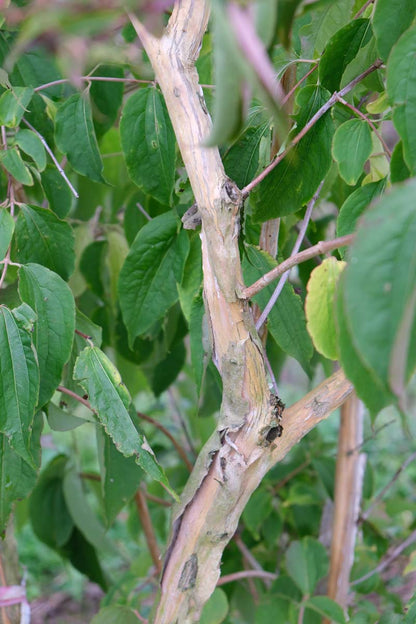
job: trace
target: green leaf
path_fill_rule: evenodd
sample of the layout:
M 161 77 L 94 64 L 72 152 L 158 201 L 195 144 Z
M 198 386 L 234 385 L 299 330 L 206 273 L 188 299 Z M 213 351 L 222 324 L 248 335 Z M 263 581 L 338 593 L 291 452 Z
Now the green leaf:
M 350 251 L 350 261 L 341 284 L 342 306 L 355 348 L 362 362 L 374 378 L 373 391 L 380 387 L 384 389 L 384 400 L 393 393 L 402 401 L 404 387 L 414 369 L 416 362 L 416 331 L 415 321 L 416 299 L 416 215 L 413 208 L 416 197 L 416 183 L 413 179 L 409 184 L 397 186 L 364 215 L 354 243 Z M 354 362 L 346 362 L 351 369 Z M 344 365 L 343 354 L 341 350 L 341 360 Z
M 41 183 L 47 199 L 49 203 L 49 207 L 58 217 L 63 218 L 67 215 L 70 210 L 72 203 L 72 194 L 67 184 L 54 166 L 48 165 L 41 175 Z
M 158 362 L 154 369 L 152 377 L 151 386 L 152 390 L 156 397 L 160 396 L 175 380 L 181 371 L 185 363 L 186 357 L 186 350 L 183 342 L 180 342 L 169 350 L 165 358 Z
M 97 446 L 101 477 L 101 488 L 106 522 L 107 526 L 111 526 L 119 512 L 128 502 L 133 496 L 143 478 L 143 473 L 135 461 L 133 457 L 126 458 L 116 448 L 111 438 L 103 433 L 102 429 L 97 427 Z
M 118 605 L 116 606 L 104 607 L 91 619 L 91 624 L 138 624 L 138 618 L 134 611 L 127 607 Z
M 40 46 L 32 46 L 29 50 L 20 56 L 11 73 L 11 78 L 12 84 L 27 85 L 31 87 L 37 87 L 56 80 L 62 79 L 62 75 L 59 71 L 54 61 L 54 57 L 49 50 Z M 54 99 L 61 99 L 66 85 L 59 84 L 51 86 L 41 92 Z M 39 19 L 44 19 L 40 14 Z
M 108 590 L 108 585 L 102 569 L 95 549 L 85 538 L 82 533 L 75 525 L 69 539 L 58 551 L 60 555 L 68 559 L 74 567 L 89 578 L 93 582 L 98 584 L 104 592 Z
M 17 127 L 20 123 L 34 92 L 32 88 L 26 87 L 13 87 L 13 88 L 4 92 L 0 97 L 0 125 L 8 127 Z
M 88 422 L 84 418 L 80 418 L 67 412 L 50 401 L 47 407 L 47 417 L 50 428 L 55 431 L 60 431 L 60 432 L 72 430 Z
M 216 588 L 213 593 L 204 605 L 200 618 L 200 624 L 221 624 L 225 619 L 228 613 L 229 609 L 227 596 L 221 588 Z
M 393 150 L 390 163 L 390 177 L 392 184 L 406 180 L 411 177 L 411 173 L 404 159 L 403 150 L 403 145 L 402 141 L 398 141 Z
M 122 382 L 118 371 L 104 353 L 95 347 L 86 347 L 81 353 L 76 362 L 74 369 L 74 378 L 79 381 L 89 396 L 89 400 L 101 423 L 119 451 L 126 457 L 133 456 L 140 467 L 148 473 L 151 477 L 167 486 L 167 480 L 158 463 L 144 436 L 136 430 L 129 413 L 131 398 L 126 388 Z
M 114 554 L 117 552 L 115 544 L 108 538 L 104 527 L 99 521 L 90 506 L 85 495 L 81 479 L 78 474 L 74 469 L 67 469 L 64 474 L 62 487 L 66 505 L 74 524 L 80 531 L 88 542 L 97 549 L 98 552 L 108 552 Z
M 25 164 L 18 149 L 13 147 L 6 150 L 0 151 L 0 162 L 13 178 L 24 185 L 29 186 L 33 186 L 33 178 L 28 168 Z
M 306 328 L 306 322 L 303 307 L 300 297 L 294 293 L 293 288 L 290 284 L 286 283 L 275 305 L 269 315 L 268 327 L 274 339 L 281 349 L 298 360 L 307 373 L 310 374 L 310 360 L 313 354 L 313 345 Z M 265 252 L 251 245 L 245 244 L 247 258 L 243 258 L 243 272 L 246 283 L 253 283 L 265 273 L 275 267 L 277 263 Z M 254 301 L 263 309 L 269 300 L 277 284 L 271 284 L 254 297 Z
M 37 264 L 29 264 L 19 268 L 19 292 L 22 300 L 31 306 L 37 315 L 37 321 L 34 328 L 33 339 L 38 356 L 40 375 L 39 407 L 43 406 L 52 396 L 61 379 L 63 367 L 69 358 L 74 337 L 75 321 L 75 306 L 73 296 L 67 284 L 55 273 L 44 267 Z
M 269 219 L 290 214 L 298 210 L 311 199 L 319 184 L 324 178 L 328 171 L 332 161 L 331 156 L 331 145 L 333 130 L 333 124 L 330 114 L 326 113 L 323 117 L 316 122 L 306 135 L 266 177 L 259 186 L 258 195 L 253 210 L 253 218 L 257 221 L 263 222 Z M 296 129 L 298 133 L 329 98 L 329 94 L 323 87 L 310 85 L 304 88 L 299 93 L 297 99 L 299 110 L 296 118 L 297 122 Z
M 199 236 L 192 236 L 190 243 L 190 250 L 183 271 L 183 278 L 181 284 L 177 284 L 180 304 L 181 305 L 182 311 L 187 321 L 190 322 L 190 317 L 192 312 L 193 300 L 200 288 L 202 281 L 202 265 L 201 244 Z
M 329 2 L 320 2 L 313 6 L 310 22 L 303 26 L 300 32 L 301 35 L 310 38 L 314 43 L 315 52 L 319 55 L 321 55 L 329 39 L 350 20 L 351 16 L 352 0 L 332 0 Z
M 236 183 L 239 188 L 245 187 L 254 177 L 258 169 L 259 163 L 259 152 L 260 144 L 263 138 L 269 130 L 270 125 L 268 122 L 256 127 L 249 127 L 226 152 L 223 157 L 223 162 L 226 173 Z
M 344 269 L 346 263 L 342 261 L 338 261 L 333 256 L 324 260 L 321 264 L 312 271 L 307 286 L 308 292 L 305 303 L 305 309 L 307 321 L 307 328 L 313 340 L 315 348 L 327 358 L 335 360 L 338 358 L 334 309 L 334 302 L 337 283 L 340 272 Z
M 31 452 L 31 431 L 39 390 L 39 372 L 38 365 L 31 339 L 31 332 L 36 317 L 32 309 L 25 304 L 12 311 L 0 305 L 0 432 L 5 434 L 12 449 L 31 467 L 35 469 L 36 465 Z
M 349 23 L 332 36 L 326 46 L 318 67 L 320 83 L 331 92 L 336 91 L 340 86 L 343 74 L 349 64 L 363 47 L 368 43 L 372 35 L 371 22 L 367 19 L 356 19 Z
M 195 295 L 191 309 L 189 323 L 190 343 L 192 367 L 195 380 L 197 395 L 200 395 L 202 381 L 208 363 L 209 337 L 203 334 L 208 332 L 207 323 L 206 317 L 204 320 L 204 315 L 205 311 L 202 291 Z
M 154 218 L 139 231 L 121 270 L 119 280 L 119 299 L 124 321 L 128 330 L 130 346 L 136 336 L 143 334 L 177 301 L 178 295 L 175 276 L 173 270 L 175 258 L 175 244 L 178 225 L 177 219 L 171 211 Z
M 295 541 L 290 544 L 285 557 L 287 570 L 289 574 L 298 587 L 302 590 L 303 594 L 313 594 L 317 583 L 328 572 L 328 556 L 324 547 L 321 543 L 311 537 L 307 537 L 300 541 Z
M 243 512 L 242 518 L 247 528 L 256 540 L 260 540 L 260 536 L 259 532 L 261 527 L 274 508 L 272 507 L 273 495 L 268 491 L 266 489 L 260 488 L 253 493 Z
M 70 164 L 75 171 L 94 181 L 104 183 L 106 182 L 102 175 L 103 165 L 94 130 L 90 103 L 88 98 L 84 95 L 78 93 L 65 100 L 56 113 L 56 126 L 55 135 L 57 147 L 66 155 Z
M 7 522 L 14 502 L 22 499 L 27 496 L 36 483 L 37 476 L 36 471 L 32 468 L 12 449 L 7 440 L 6 435 L 0 433 L 0 534 L 3 538 Z
M 29 503 L 29 510 L 32 527 L 37 537 L 44 543 L 56 550 L 63 546 L 69 539 L 74 525 L 66 504 L 63 492 L 63 480 L 68 460 L 66 455 L 58 455 L 52 459 L 42 472 L 38 482 L 31 495 Z
M 337 222 L 337 236 L 342 236 L 353 233 L 355 231 L 358 219 L 373 199 L 382 193 L 386 185 L 386 178 L 375 182 L 373 182 L 360 187 L 350 194 L 341 207 Z M 346 247 L 340 249 L 341 256 L 344 256 Z
M 95 130 L 98 137 L 100 137 L 111 128 L 117 118 L 118 112 L 122 102 L 124 87 L 123 82 L 103 81 L 96 80 L 91 82 L 90 93 Z M 122 66 L 101 64 L 97 68 L 91 75 L 94 76 L 124 78 L 124 72 Z
M 33 131 L 26 129 L 20 131 L 15 135 L 14 141 L 20 148 L 24 152 L 30 156 L 36 164 L 38 171 L 43 171 L 46 166 L 46 152 L 41 140 Z
M 126 161 L 128 172 L 134 183 L 146 193 L 152 196 L 162 203 L 169 205 L 171 201 L 174 184 L 175 172 L 175 137 L 163 97 L 156 88 L 143 88 L 130 97 L 124 107 L 120 123 L 121 142 Z
M 416 13 L 416 6 L 413 0 L 378 0 L 376 4 L 373 19 L 373 27 L 379 53 L 382 60 L 386 62 L 393 46 L 405 30 L 411 25 Z
M 372 142 L 370 129 L 366 121 L 357 119 L 351 119 L 338 127 L 333 137 L 332 150 L 332 154 L 338 165 L 340 176 L 350 185 L 355 185 L 363 172 L 364 165 L 372 151 Z
M 329 618 L 333 622 L 340 624 L 345 624 L 346 621 L 343 610 L 340 605 L 326 596 L 314 596 L 309 598 L 305 604 L 305 607 L 314 611 L 320 615 L 320 616 Z
M 13 218 L 10 214 L 5 208 L 1 208 L 0 211 L 0 259 L 3 259 L 5 256 L 9 247 L 13 234 L 15 227 L 15 223 Z
M 34 262 L 47 267 L 61 276 L 64 280 L 68 280 L 74 269 L 75 260 L 74 247 L 74 235 L 71 226 L 66 222 L 61 220 L 49 209 L 33 205 L 20 204 L 19 216 L 16 222 L 15 238 L 16 244 L 16 258 L 18 262 L 23 263 Z
M 394 47 L 389 57 L 387 67 L 387 90 L 390 101 L 394 107 L 393 114 L 393 122 L 402 140 L 404 159 L 412 174 L 416 175 L 416 66 L 414 59 L 416 52 L 416 26 L 414 25 L 404 33 Z

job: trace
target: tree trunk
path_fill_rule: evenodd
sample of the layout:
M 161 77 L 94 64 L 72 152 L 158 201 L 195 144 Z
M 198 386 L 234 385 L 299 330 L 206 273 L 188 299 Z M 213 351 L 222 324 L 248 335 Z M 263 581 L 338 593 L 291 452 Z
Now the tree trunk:
M 157 624 L 186 624 L 199 621 L 202 606 L 214 590 L 220 574 L 220 563 L 223 550 L 235 531 L 244 506 L 264 475 L 276 461 L 281 460 L 296 442 L 343 401 L 351 391 L 351 386 L 340 371 L 297 404 L 285 412 L 283 436 L 275 443 L 267 440 L 267 433 L 277 425 L 263 359 L 263 349 L 255 328 L 248 302 L 240 296 L 243 286 L 238 244 L 239 216 L 242 200 L 240 191 L 225 174 L 218 149 L 205 147 L 204 142 L 211 131 L 211 122 L 198 81 L 195 63 L 209 16 L 208 2 L 204 0 L 177 0 L 163 38 L 157 40 L 131 15 L 132 21 L 149 57 L 165 99 L 202 221 L 201 233 L 206 314 L 211 332 L 213 360 L 221 375 L 223 383 L 223 397 L 220 417 L 217 428 L 201 452 L 174 516 L 171 541 L 165 557 L 160 600 L 154 620 Z

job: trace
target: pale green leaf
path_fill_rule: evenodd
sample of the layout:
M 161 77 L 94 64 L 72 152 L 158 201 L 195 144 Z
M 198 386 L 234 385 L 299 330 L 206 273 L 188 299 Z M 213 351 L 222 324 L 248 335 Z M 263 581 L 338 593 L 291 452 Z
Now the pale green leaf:
M 14 141 L 20 148 L 24 152 L 30 156 L 36 164 L 38 171 L 43 171 L 46 166 L 46 152 L 41 140 L 34 132 L 28 129 L 20 130 L 15 136 Z
M 170 205 L 173 190 L 175 174 L 175 137 L 163 97 L 156 88 L 143 88 L 129 98 L 123 109 L 120 125 L 121 142 L 126 161 L 128 172 L 134 183 L 146 193 L 151 195 L 165 205 Z
M 334 302 L 337 282 L 340 273 L 344 268 L 346 263 L 342 261 L 337 261 L 335 257 L 331 257 L 326 259 L 317 267 L 313 270 L 307 285 L 307 295 L 305 303 L 305 310 L 307 321 L 307 328 L 313 340 L 315 348 L 327 358 L 335 360 L 338 358 L 334 309 Z
M 60 381 L 64 365 L 69 358 L 74 337 L 75 321 L 75 306 L 73 296 L 67 284 L 55 273 L 40 265 L 32 263 L 19 268 L 19 291 L 21 298 L 33 308 L 37 316 L 37 321 L 34 328 L 33 339 L 36 348 L 39 364 L 40 376 L 39 407 L 43 406 L 51 397 Z
M 8 127 L 14 127 L 18 126 L 29 104 L 34 92 L 32 88 L 28 87 L 14 87 L 5 91 L 0 97 L 0 125 Z
M 4 208 L 0 208 L 0 261 L 4 258 L 9 247 L 13 234 L 15 227 L 15 223 L 13 218 L 8 211 Z
M 31 452 L 31 431 L 39 390 L 39 370 L 36 356 L 31 339 L 31 332 L 36 317 L 32 309 L 24 304 L 12 311 L 4 306 L 0 306 L 0 432 L 5 434 L 12 449 L 31 467 L 36 469 L 36 465 Z
M 25 164 L 18 149 L 13 147 L 6 150 L 0 150 L 0 162 L 12 177 L 23 185 L 29 186 L 33 186 L 33 178 L 28 168 Z
M 345 616 L 341 606 L 326 596 L 319 595 L 309 598 L 305 604 L 306 608 L 316 612 L 322 617 L 328 618 L 332 623 L 341 624 L 345 624 L 346 622 Z
M 350 185 L 355 185 L 364 171 L 364 165 L 372 151 L 372 141 L 370 128 L 365 120 L 351 119 L 338 127 L 333 137 L 332 150 L 332 154 L 338 165 L 340 176 Z
M 119 299 L 124 321 L 128 330 L 130 345 L 135 337 L 145 333 L 158 319 L 162 317 L 178 298 L 175 275 L 173 269 L 175 258 L 175 243 L 178 224 L 176 217 L 171 211 L 154 218 L 139 231 L 121 270 L 119 280 Z
M 404 159 L 412 174 L 416 174 L 416 64 L 414 60 L 416 53 L 416 25 L 412 25 L 400 38 L 394 47 L 389 57 L 387 67 L 387 91 L 390 101 L 394 105 L 393 116 L 393 122 L 403 142 Z
M 57 431 L 70 431 L 86 423 L 86 419 L 75 416 L 51 402 L 49 402 L 47 408 L 47 415 L 48 423 L 52 430 Z
M 85 95 L 77 93 L 65 100 L 58 110 L 55 120 L 56 124 L 55 135 L 57 146 L 67 157 L 70 164 L 75 171 L 94 181 L 105 183 L 102 173 L 103 165 L 96 138 L 92 118 L 91 108 L 89 100 Z
M 138 624 L 138 620 L 137 616 L 133 610 L 125 606 L 116 605 L 116 606 L 105 607 L 98 612 L 92 619 L 90 624 Z
M 19 215 L 16 222 L 15 236 L 16 248 L 16 258 L 18 262 L 23 263 L 33 262 L 45 266 L 61 276 L 64 280 L 68 280 L 74 269 L 75 260 L 74 247 L 74 235 L 71 226 L 66 222 L 59 219 L 51 210 L 34 205 L 19 204 Z
M 229 610 L 227 595 L 221 588 L 216 588 L 213 593 L 204 605 L 199 622 L 201 624 L 221 624 L 225 619 Z

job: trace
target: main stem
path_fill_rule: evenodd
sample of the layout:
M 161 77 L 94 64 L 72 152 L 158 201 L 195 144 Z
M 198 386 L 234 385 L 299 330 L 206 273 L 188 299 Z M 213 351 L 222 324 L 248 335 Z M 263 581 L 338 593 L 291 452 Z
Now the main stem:
M 165 557 L 160 599 L 154 618 L 156 624 L 186 624 L 199 621 L 202 607 L 216 586 L 220 573 L 220 562 L 224 548 L 233 535 L 246 502 L 268 469 L 290 449 L 315 423 L 314 418 L 323 419 L 349 393 L 351 386 L 340 373 L 327 383 L 336 391 L 332 399 L 316 401 L 310 397 L 297 414 L 309 417 L 303 422 L 289 419 L 289 425 L 278 445 L 267 442 L 266 435 L 275 424 L 263 358 L 263 350 L 254 326 L 248 302 L 236 296 L 243 287 L 238 246 L 239 212 L 241 205 L 241 192 L 225 174 L 218 148 L 205 148 L 204 143 L 211 130 L 211 120 L 206 108 L 195 65 L 209 15 L 208 2 L 204 0 L 177 0 L 163 38 L 157 40 L 131 15 L 132 21 L 150 59 L 165 100 L 202 220 L 201 234 L 206 314 L 211 331 L 213 359 L 222 377 L 224 390 L 220 417 L 217 428 L 201 452 L 181 499 L 181 504 L 174 514 L 171 541 Z

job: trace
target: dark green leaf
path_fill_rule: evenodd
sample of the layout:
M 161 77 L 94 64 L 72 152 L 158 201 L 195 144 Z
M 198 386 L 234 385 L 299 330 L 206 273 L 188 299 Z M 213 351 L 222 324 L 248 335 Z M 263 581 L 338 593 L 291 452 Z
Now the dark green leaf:
M 163 97 L 156 88 L 144 88 L 131 96 L 124 107 L 120 124 L 121 141 L 129 174 L 134 183 L 147 193 L 166 205 L 170 204 L 173 190 L 175 173 L 175 137 Z
M 411 25 L 416 13 L 416 6 L 414 0 L 377 0 L 373 18 L 373 28 L 376 39 L 380 57 L 384 62 L 388 59 L 391 49 L 404 31 Z
M 0 433 L 0 535 L 3 537 L 7 522 L 14 502 L 27 496 L 27 495 L 36 483 L 37 475 L 34 469 L 29 466 L 9 445 L 6 435 Z
M 193 300 L 200 288 L 202 281 L 202 265 L 201 244 L 199 236 L 194 236 L 190 242 L 190 250 L 184 268 L 182 282 L 178 286 L 179 299 L 183 314 L 189 323 L 190 321 L 190 316 L 192 312 Z
M 19 292 L 22 300 L 29 304 L 37 314 L 37 321 L 34 328 L 33 339 L 38 356 L 40 375 L 40 388 L 38 406 L 43 406 L 51 397 L 61 379 L 63 367 L 69 358 L 74 337 L 75 321 L 75 306 L 73 296 L 68 286 L 57 274 L 42 266 L 35 264 L 29 264 L 19 268 Z
M 352 193 L 348 197 L 341 207 L 337 222 L 337 236 L 340 237 L 355 232 L 357 221 L 361 215 L 374 198 L 383 192 L 386 184 L 386 178 L 379 181 L 367 184 L 357 189 Z M 345 247 L 339 250 L 343 257 L 345 252 Z
M 56 117 L 56 126 L 55 135 L 57 146 L 67 157 L 73 169 L 77 172 L 96 182 L 106 182 L 102 175 L 103 165 L 96 138 L 92 120 L 91 106 L 88 98 L 84 95 L 78 93 L 65 100 L 58 110 Z
M 37 87 L 50 82 L 61 79 L 62 75 L 59 71 L 53 60 L 53 56 L 50 51 L 38 46 L 33 46 L 19 58 L 11 73 L 11 78 L 12 84 L 18 84 L 22 86 L 26 86 Z M 51 98 L 57 99 L 61 98 L 66 85 L 59 84 L 51 86 L 41 92 Z
M 296 358 L 308 374 L 310 374 L 310 362 L 313 352 L 313 346 L 306 328 L 305 315 L 300 297 L 294 293 L 292 285 L 286 283 L 281 294 L 269 315 L 268 327 L 274 339 L 283 351 Z M 251 245 L 246 245 L 247 259 L 243 259 L 243 268 L 244 278 L 247 283 L 252 283 L 278 264 L 266 253 Z M 254 300 L 263 310 L 274 291 L 276 284 L 272 284 L 255 296 Z
M 74 237 L 72 227 L 66 222 L 61 220 L 49 209 L 33 205 L 20 204 L 20 208 L 15 230 L 16 252 L 17 261 L 24 263 L 33 262 L 45 266 L 61 276 L 64 280 L 68 280 L 74 269 L 75 260 L 74 247 Z
M 351 8 L 352 4 L 351 0 L 331 0 L 314 4 L 309 23 L 302 27 L 300 34 L 311 39 L 314 43 L 314 48 L 318 56 L 321 55 L 329 39 L 351 19 Z
M 319 542 L 307 536 L 301 541 L 292 542 L 286 552 L 286 566 L 289 574 L 304 594 L 313 594 L 317 583 L 328 571 L 328 556 L 324 546 Z
M 201 291 L 194 296 L 190 313 L 189 325 L 191 356 L 192 366 L 196 385 L 197 395 L 199 396 L 201 389 L 202 380 L 208 363 L 209 341 L 209 337 L 207 336 L 208 328 L 206 327 L 207 321 L 204 317 L 204 303 Z
M 117 117 L 118 112 L 122 102 L 124 87 L 123 82 L 109 81 L 100 81 L 96 80 L 91 82 L 90 92 L 94 121 L 94 125 L 97 136 L 100 137 L 111 128 Z M 102 64 L 90 75 L 94 76 L 124 78 L 124 72 L 122 66 L 112 65 L 106 65 Z
M 97 428 L 97 440 L 98 456 L 100 465 L 101 481 L 101 488 L 107 527 L 111 526 L 120 511 L 132 497 L 136 491 L 143 477 L 143 473 L 135 461 L 133 457 L 126 458 L 118 451 L 110 437 L 104 434 L 101 428 Z
M 9 149 L 0 151 L 0 162 L 13 178 L 24 185 L 29 186 L 33 186 L 33 179 L 31 174 L 21 157 L 19 150 L 16 148 L 9 148 Z
M 306 135 L 266 177 L 259 186 L 258 196 L 253 211 L 253 216 L 256 221 L 262 222 L 269 219 L 290 214 L 298 210 L 311 199 L 319 184 L 324 178 L 327 173 L 331 163 L 331 146 L 333 130 L 333 124 L 330 114 L 326 113 L 323 117 L 316 122 Z M 309 120 L 329 98 L 329 93 L 320 86 L 307 86 L 299 92 L 297 102 L 300 108 L 297 117 L 297 131 L 301 130 Z
M 327 617 L 332 622 L 339 624 L 345 624 L 346 621 L 343 610 L 340 605 L 335 602 L 326 596 L 314 596 L 309 598 L 305 604 L 305 607 L 311 609 L 323 617 Z
M 411 173 L 404 159 L 403 150 L 403 145 L 402 141 L 398 141 L 393 151 L 390 163 L 390 175 L 392 184 L 403 181 L 411 177 Z
M 90 402 L 104 428 L 113 441 L 119 451 L 126 457 L 133 456 L 140 467 L 144 470 L 153 478 L 167 485 L 166 478 L 158 464 L 155 457 L 144 436 L 137 431 L 130 417 L 129 410 L 131 403 L 130 395 L 122 382 L 118 371 L 103 352 L 95 347 L 86 347 L 79 356 L 74 369 L 74 378 L 79 381 L 88 394 Z
M 32 88 L 26 87 L 14 87 L 13 89 L 7 90 L 0 96 L 0 125 L 8 127 L 15 127 L 19 125 L 23 116 L 32 97 L 34 92 Z
M 96 552 L 92 545 L 88 542 L 78 528 L 74 527 L 69 539 L 58 551 L 63 556 L 69 560 L 75 568 L 88 577 L 91 581 L 97 583 L 105 592 L 107 589 L 107 583 Z
M 404 159 L 412 174 L 416 174 L 416 66 L 414 59 L 416 52 L 416 26 L 413 26 L 402 35 L 389 56 L 387 68 L 387 90 L 390 101 L 394 105 L 393 116 L 393 122 L 402 140 Z
M 371 22 L 367 19 L 357 19 L 350 22 L 331 37 L 325 48 L 319 64 L 319 77 L 321 85 L 332 92 L 339 89 L 343 73 L 349 64 L 363 47 L 368 43 L 372 35 Z
M 333 137 L 332 152 L 333 157 L 337 161 L 340 175 L 349 185 L 355 185 L 362 174 L 364 170 L 364 165 L 372 151 L 372 142 L 370 129 L 366 121 L 355 119 L 351 119 L 338 127 Z
M 49 401 L 47 408 L 47 415 L 48 423 L 52 430 L 57 431 L 69 431 L 74 429 L 84 424 L 85 424 L 86 420 L 73 415 L 67 412 L 53 403 Z
M 40 540 L 52 548 L 57 550 L 68 541 L 74 526 L 65 501 L 63 491 L 63 480 L 68 460 L 68 456 L 58 455 L 43 469 L 38 482 L 31 495 L 29 505 L 30 518 L 34 532 Z
M 31 431 L 39 390 L 39 372 L 37 360 L 31 339 L 31 334 L 36 316 L 31 308 L 26 305 L 22 305 L 12 311 L 0 305 L 0 432 L 4 434 L 13 450 L 32 468 L 37 468 L 31 452 Z
M 67 184 L 54 166 L 48 165 L 41 175 L 41 183 L 43 188 L 51 210 L 60 218 L 64 218 L 70 210 L 72 203 L 72 194 Z
M 0 259 L 2 260 L 5 256 L 10 244 L 13 234 L 15 227 L 15 223 L 13 218 L 10 214 L 5 208 L 1 208 L 0 211 Z
M 36 164 L 38 171 L 43 171 L 46 166 L 46 152 L 41 140 L 33 131 L 26 129 L 19 131 L 13 140 L 20 148 L 24 152 L 30 156 Z
M 125 323 L 127 327 L 130 345 L 136 336 L 143 334 L 174 304 L 178 297 L 175 275 L 173 269 L 175 258 L 175 244 L 178 225 L 175 215 L 170 212 L 154 218 L 139 231 L 121 270 L 119 281 L 119 293 L 120 305 Z
M 169 351 L 164 359 L 159 362 L 154 369 L 151 386 L 155 396 L 159 396 L 163 392 L 174 382 L 184 365 L 186 358 L 186 350 L 183 342 L 180 342 Z
M 270 127 L 268 122 L 256 127 L 249 127 L 226 152 L 223 158 L 224 167 L 227 174 L 236 183 L 239 188 L 245 187 L 254 177 L 257 171 L 259 164 L 259 153 L 260 143 Z
M 213 593 L 203 607 L 199 622 L 202 624 L 221 624 L 226 618 L 229 608 L 227 596 L 223 590 L 219 588 L 216 588 Z
M 254 492 L 246 506 L 242 514 L 242 518 L 247 528 L 252 534 L 255 539 L 260 540 L 259 530 L 272 511 L 272 505 L 273 495 L 265 489 L 260 488 Z
M 413 208 L 416 195 L 416 183 L 412 181 L 405 185 L 399 185 L 365 214 L 350 252 L 350 261 L 345 273 L 341 293 L 343 309 L 355 348 L 362 362 L 376 380 L 373 384 L 373 392 L 378 387 L 383 388 L 385 397 L 393 392 L 399 399 L 403 398 L 404 387 L 416 365 L 416 335 L 415 328 L 416 290 L 416 215 Z M 353 366 L 353 362 L 346 361 L 346 365 Z M 342 351 L 341 359 L 344 364 Z

